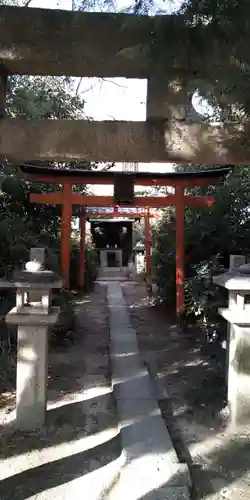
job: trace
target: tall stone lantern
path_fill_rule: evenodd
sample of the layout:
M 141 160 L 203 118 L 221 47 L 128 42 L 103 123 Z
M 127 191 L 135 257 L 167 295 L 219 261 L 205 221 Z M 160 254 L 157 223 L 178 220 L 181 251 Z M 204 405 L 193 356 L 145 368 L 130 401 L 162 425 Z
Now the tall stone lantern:
M 230 411 L 231 425 L 236 426 L 242 424 L 249 423 L 250 419 L 250 305 L 249 301 L 250 293 L 250 264 L 244 264 L 212 279 L 214 283 L 223 287 L 229 290 L 229 308 L 219 308 L 219 314 L 226 319 L 230 326 L 229 330 L 228 357 L 228 402 Z
M 138 242 L 133 249 L 133 250 L 135 265 L 136 274 L 139 275 L 145 272 L 145 245 L 142 243 Z
M 18 326 L 17 335 L 17 369 L 16 392 L 16 420 L 18 428 L 24 430 L 39 428 L 44 424 L 46 412 L 47 398 L 48 340 L 48 330 L 57 322 L 60 312 L 60 308 L 51 306 L 52 289 L 62 289 L 62 281 L 54 272 L 44 269 L 38 261 L 31 261 L 26 264 L 25 270 L 14 273 L 13 278 L 9 281 L 0 280 L 0 287 L 5 288 L 16 288 L 16 306 L 5 317 L 7 324 Z

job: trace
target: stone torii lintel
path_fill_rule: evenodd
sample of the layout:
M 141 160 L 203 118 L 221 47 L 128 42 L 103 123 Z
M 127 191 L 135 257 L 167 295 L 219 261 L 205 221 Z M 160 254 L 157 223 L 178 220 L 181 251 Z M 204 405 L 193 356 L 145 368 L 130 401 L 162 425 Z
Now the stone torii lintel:
M 75 161 L 141 162 L 143 163 L 160 162 L 204 164 L 219 164 L 223 165 L 243 163 L 248 163 L 250 154 L 250 123 L 228 123 L 217 125 L 189 121 L 167 120 L 156 123 L 117 121 L 90 122 L 86 120 L 39 120 L 10 119 L 6 118 L 0 121 L 0 155 L 12 161 Z

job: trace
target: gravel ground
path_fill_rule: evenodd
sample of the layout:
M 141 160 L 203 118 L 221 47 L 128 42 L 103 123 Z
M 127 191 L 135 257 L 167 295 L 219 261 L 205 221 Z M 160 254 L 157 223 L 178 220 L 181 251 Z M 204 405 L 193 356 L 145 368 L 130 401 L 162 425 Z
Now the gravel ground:
M 98 285 L 93 293 L 76 301 L 77 326 L 72 339 L 67 345 L 54 346 L 50 349 L 49 358 L 48 402 L 47 422 L 41 431 L 23 433 L 15 429 L 14 419 L 15 391 L 2 395 L 0 413 L 0 457 L 1 461 L 0 474 L 0 500 L 38 499 L 38 500 L 82 498 L 83 488 L 92 488 L 88 498 L 94 498 L 98 488 L 97 481 L 98 473 L 107 465 L 118 458 L 120 454 L 120 443 L 117 428 L 116 408 L 111 391 L 110 375 L 108 315 L 106 301 L 106 288 Z M 94 470 L 92 484 L 88 479 Z
M 176 325 L 167 319 L 167 314 L 163 307 L 157 305 L 145 297 L 145 288 L 143 284 L 134 285 L 127 283 L 123 285 L 124 295 L 130 312 L 132 324 L 137 331 L 140 348 L 147 366 L 153 378 L 158 395 L 159 404 L 166 423 L 168 427 L 180 459 L 189 463 L 194 483 L 193 498 L 200 500 L 220 500 L 224 499 L 237 500 L 250 500 L 250 427 L 242 429 L 237 436 L 229 433 L 228 426 L 228 410 L 226 405 L 225 364 L 221 358 L 205 355 L 199 330 L 193 326 L 188 333 L 182 334 L 178 333 Z

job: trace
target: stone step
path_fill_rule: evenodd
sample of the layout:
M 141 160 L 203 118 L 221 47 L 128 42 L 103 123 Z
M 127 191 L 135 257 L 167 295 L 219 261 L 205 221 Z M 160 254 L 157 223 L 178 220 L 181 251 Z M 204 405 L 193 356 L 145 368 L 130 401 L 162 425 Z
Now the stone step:
M 99 282 L 106 282 L 104 281 L 111 282 L 123 282 L 128 281 L 128 278 L 125 278 L 120 276 L 118 277 L 101 276 L 99 277 L 98 277 L 96 281 Z
M 98 276 L 98 280 L 101 281 L 109 279 L 116 280 L 121 280 L 119 279 L 126 280 L 128 279 L 128 276 L 126 272 L 126 268 L 110 267 L 104 267 L 99 270 Z

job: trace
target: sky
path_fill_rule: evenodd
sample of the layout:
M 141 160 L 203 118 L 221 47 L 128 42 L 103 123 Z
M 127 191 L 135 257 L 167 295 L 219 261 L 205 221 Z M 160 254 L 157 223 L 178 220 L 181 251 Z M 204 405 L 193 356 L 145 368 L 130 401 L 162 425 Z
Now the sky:
M 79 92 L 85 100 L 85 111 L 86 117 L 90 117 L 95 120 L 121 120 L 144 121 L 146 118 L 146 98 L 147 84 L 146 80 L 142 80 L 119 78 L 106 80 L 102 80 L 97 78 L 83 78 L 79 87 Z M 72 0 L 31 0 L 30 7 L 36 7 L 71 10 L 72 8 Z M 139 163 L 139 171 L 168 172 L 173 170 L 174 164 L 158 163 L 145 164 Z M 164 9 L 168 8 L 169 13 L 180 7 L 182 0 L 171 0 L 164 2 L 155 0 L 155 10 Z M 112 187 L 100 186 L 96 186 L 95 190 L 100 194 L 112 194 Z M 117 8 L 121 9 L 131 4 L 131 0 L 118 0 Z M 197 98 L 195 108 L 199 112 L 203 109 Z M 113 170 L 122 170 L 122 165 L 117 163 Z M 76 87 L 80 79 L 75 79 Z

